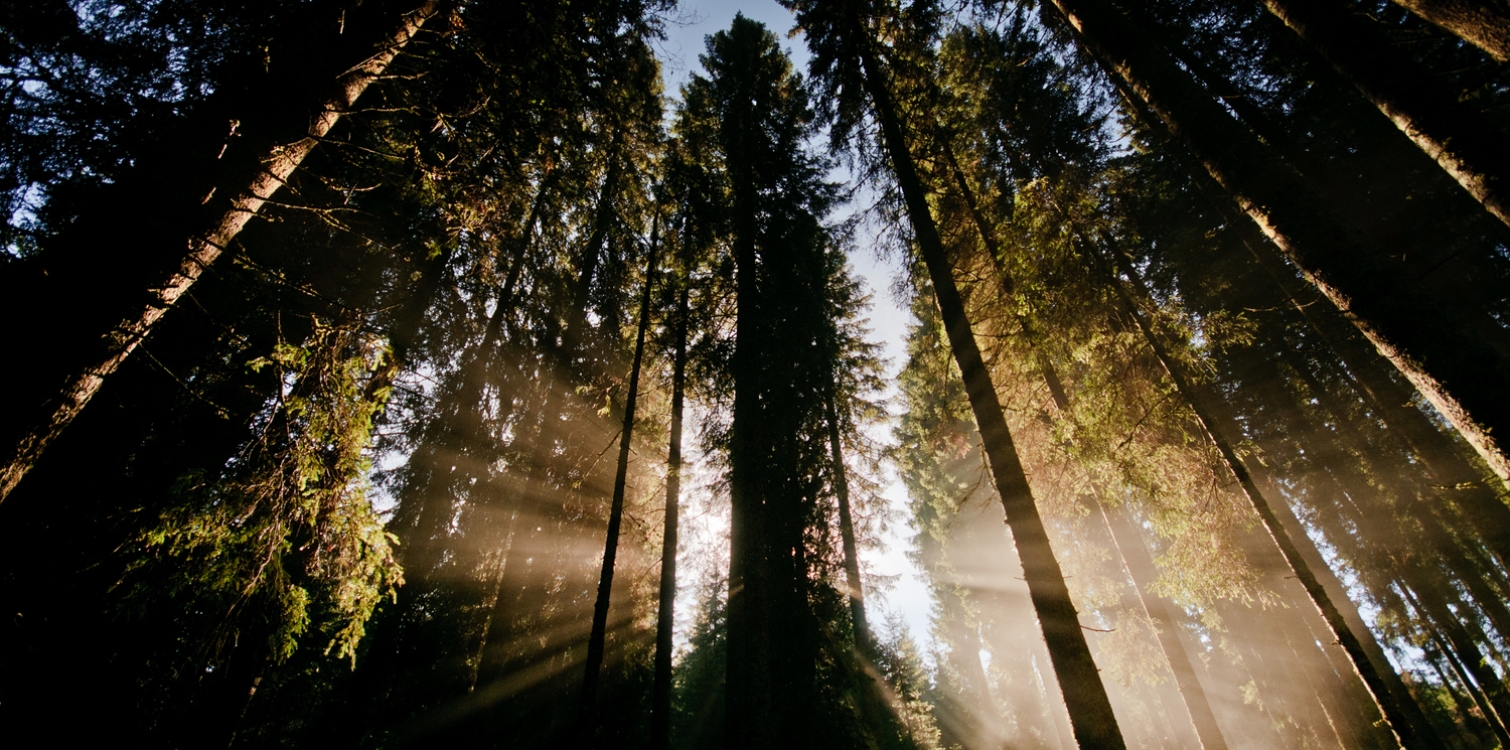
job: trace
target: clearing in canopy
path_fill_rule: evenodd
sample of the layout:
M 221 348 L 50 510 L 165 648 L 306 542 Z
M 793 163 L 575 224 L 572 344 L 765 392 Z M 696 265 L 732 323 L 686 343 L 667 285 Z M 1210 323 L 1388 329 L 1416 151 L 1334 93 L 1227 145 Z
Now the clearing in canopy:
M 7 320 L 0 446 L 0 745 L 26 747 L 678 750 L 1265 750 L 1510 750 L 1510 11 L 1504 0 L 590 0 L 30 0 L 0 7 L 0 314 Z

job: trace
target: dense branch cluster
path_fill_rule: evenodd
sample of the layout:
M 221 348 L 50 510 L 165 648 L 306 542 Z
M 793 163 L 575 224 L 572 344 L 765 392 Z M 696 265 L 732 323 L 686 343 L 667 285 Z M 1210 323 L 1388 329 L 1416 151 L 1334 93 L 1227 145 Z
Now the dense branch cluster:
M 165 747 L 399 746 L 780 748 L 1510 747 L 1510 148 L 1510 12 L 1500 0 L 1057 0 L 945 4 L 924 0 L 780 0 L 809 54 L 804 76 L 774 30 L 741 15 L 706 38 L 698 72 L 668 93 L 656 50 L 680 12 L 669 0 L 556 3 L 466 0 L 49 0 L 0 9 L 0 303 L 12 324 L 0 445 L 0 717 L 11 731 L 73 744 L 130 741 Z M 905 530 L 933 615 L 927 634 L 911 630 L 875 560 Z M 870 330 L 871 296 L 851 262 L 890 259 L 907 330 Z

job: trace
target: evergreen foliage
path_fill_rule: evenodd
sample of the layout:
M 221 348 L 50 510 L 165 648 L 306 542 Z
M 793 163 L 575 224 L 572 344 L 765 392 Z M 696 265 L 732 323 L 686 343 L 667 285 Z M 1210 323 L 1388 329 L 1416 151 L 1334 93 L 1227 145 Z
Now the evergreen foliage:
M 205 747 L 984 748 L 1510 748 L 1510 500 L 1494 392 L 1510 370 L 1510 230 L 1494 213 L 1510 99 L 1502 2 L 1339 0 L 1318 3 L 1070 0 L 946 4 L 923 0 L 782 0 L 811 62 L 804 76 L 773 29 L 742 16 L 713 34 L 681 90 L 663 91 L 662 40 L 683 11 L 667 0 L 601 2 L 41 0 L 0 8 L 0 309 L 10 323 L 0 450 L 46 432 L 33 454 L 7 453 L 0 522 L 0 719 L 16 743 Z M 931 629 L 912 631 L 879 561 L 904 536 L 930 597 Z M 37 417 L 80 378 L 98 385 L 61 424 Z M 866 319 L 890 300 L 911 318 L 902 332 Z M 196 275 L 166 304 L 156 302 L 189 257 Z M 1460 154 L 1442 117 L 1489 146 Z M 603 576 L 605 529 L 617 552 Z M 162 315 L 130 327 L 144 304 Z M 213 256 L 184 256 L 219 237 Z

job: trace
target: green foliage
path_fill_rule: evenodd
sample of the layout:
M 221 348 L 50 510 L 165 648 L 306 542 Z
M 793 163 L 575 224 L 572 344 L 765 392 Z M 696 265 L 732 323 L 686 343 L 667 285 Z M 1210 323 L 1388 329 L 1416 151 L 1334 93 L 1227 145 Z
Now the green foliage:
M 323 649 L 355 664 L 357 647 L 379 602 L 394 598 L 403 576 L 393 554 L 394 539 L 369 500 L 373 420 L 387 401 L 386 387 L 372 390 L 372 375 L 387 354 L 381 343 L 344 325 L 316 319 L 311 334 L 299 344 L 280 341 L 269 355 L 252 360 L 247 367 L 275 378 L 281 391 L 251 427 L 252 436 L 224 468 L 186 473 L 176 488 L 178 502 L 135 540 L 142 555 L 129 566 L 126 579 L 128 601 L 167 597 L 204 614 L 201 626 L 216 632 L 216 650 L 232 647 L 242 635 L 265 642 L 255 649 L 277 664 L 292 657 L 311 631 L 326 639 Z M 155 580 L 151 585 L 132 581 L 148 576 Z

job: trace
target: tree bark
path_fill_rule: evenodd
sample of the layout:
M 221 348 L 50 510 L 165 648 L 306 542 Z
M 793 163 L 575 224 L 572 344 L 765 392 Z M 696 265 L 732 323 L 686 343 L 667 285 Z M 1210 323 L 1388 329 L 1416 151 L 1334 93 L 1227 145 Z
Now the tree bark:
M 1272 156 L 1251 132 L 1240 125 L 1161 49 L 1140 33 L 1128 31 L 1131 23 L 1105 0 L 1053 0 L 1053 4 L 1080 36 L 1085 46 L 1188 146 L 1216 181 L 1226 189 L 1280 250 L 1394 366 L 1398 368 L 1486 460 L 1505 484 L 1510 487 L 1510 458 L 1497 435 L 1510 433 L 1510 401 L 1502 397 L 1510 387 L 1510 362 L 1478 334 L 1471 313 L 1456 315 L 1426 297 L 1412 280 L 1403 278 L 1349 235 L 1325 209 L 1303 179 Z
M 1426 20 L 1452 33 L 1483 50 L 1500 63 L 1510 62 L 1510 6 L 1502 0 L 1393 0 L 1398 4 Z
M 1075 737 L 1082 748 L 1121 750 L 1126 745 L 1080 625 L 1061 570 L 1050 545 L 993 384 L 974 337 L 960 293 L 928 203 L 927 195 L 908 147 L 900 118 L 875 53 L 866 47 L 861 60 L 865 86 L 881 129 L 882 141 L 903 194 L 913 232 L 931 280 L 957 365 L 960 369 L 1012 535 L 1022 563 L 1030 595 L 1069 714 Z
M 637 401 L 637 394 L 649 320 L 659 245 L 659 213 L 653 219 L 652 235 L 646 265 L 646 274 L 639 316 L 636 344 L 628 383 L 614 484 L 603 559 L 587 653 L 578 727 L 584 738 L 591 738 L 594 723 L 594 707 L 604 654 L 607 622 L 627 480 L 627 474 Z
M 1126 312 L 1133 319 L 1181 397 L 1191 408 L 1208 439 L 1217 449 L 1228 469 L 1234 476 L 1297 580 L 1305 590 L 1342 648 L 1399 742 L 1408 750 L 1433 747 L 1430 733 L 1417 728 L 1410 714 L 1403 709 L 1368 656 L 1361 642 L 1318 579 L 1295 542 L 1231 445 L 1224 436 L 1210 410 L 1185 376 L 1182 368 L 1167 351 L 1162 341 L 1111 269 L 1103 268 L 1111 277 L 1109 281 Z M 1141 281 L 1125 255 L 1112 248 L 1111 253 L 1119 271 L 1141 290 Z M 1099 255 L 1093 248 L 1084 248 L 1092 262 L 1101 265 Z
M 170 275 L 143 292 L 147 302 L 102 335 L 86 366 L 68 376 L 59 391 L 50 396 L 36 412 L 35 421 L 21 429 L 22 434 L 5 447 L 0 470 L 0 502 L 5 499 L 35 464 L 54 440 L 61 435 L 111 376 L 151 332 L 157 323 L 214 263 L 263 205 L 281 188 L 306 157 L 352 107 L 371 83 L 380 77 L 405 46 L 437 12 L 442 0 L 426 0 L 404 15 L 396 29 L 375 44 L 375 52 L 337 77 L 333 90 L 314 112 L 304 139 L 277 145 L 259 156 L 260 169 L 229 202 L 229 206 L 209 223 L 206 229 L 187 238 L 187 251 Z
M 1455 99 L 1382 34 L 1376 23 L 1333 0 L 1265 0 L 1266 7 L 1315 49 L 1393 123 L 1500 221 L 1510 226 L 1510 150 L 1504 146 L 1507 137 L 1479 113 Z

